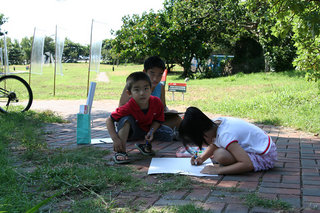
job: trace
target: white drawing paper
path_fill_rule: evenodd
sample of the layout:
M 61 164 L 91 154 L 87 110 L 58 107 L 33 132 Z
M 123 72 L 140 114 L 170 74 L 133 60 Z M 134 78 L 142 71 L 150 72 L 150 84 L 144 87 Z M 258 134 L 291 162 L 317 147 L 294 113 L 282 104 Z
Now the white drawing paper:
M 191 158 L 152 158 L 148 172 L 148 174 L 152 174 L 167 173 L 179 174 L 195 176 L 218 176 L 216 175 L 203 174 L 199 172 L 207 165 L 213 165 L 211 159 L 207 159 L 203 164 L 198 166 L 192 165 L 191 166 L 190 159 Z
M 94 138 L 96 139 L 91 139 L 91 144 L 98 144 L 109 143 L 113 143 L 113 140 L 110 138 Z

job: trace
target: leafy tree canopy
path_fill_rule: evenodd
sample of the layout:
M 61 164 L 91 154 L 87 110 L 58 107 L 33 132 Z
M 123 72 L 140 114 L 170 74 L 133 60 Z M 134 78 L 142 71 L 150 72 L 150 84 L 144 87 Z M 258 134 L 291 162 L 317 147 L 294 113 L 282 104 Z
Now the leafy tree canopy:
M 272 7 L 269 12 L 276 18 L 276 24 L 272 27 L 272 31 L 275 36 L 284 37 L 292 29 L 294 45 L 297 49 L 297 56 L 293 63 L 297 69 L 307 71 L 307 79 L 316 81 L 320 79 L 320 6 L 320 2 L 316 0 L 292 1 L 280 0 L 282 1 L 274 0 L 270 0 Z
M 0 36 L 5 35 L 3 34 L 7 32 L 3 32 L 3 30 L 1 30 L 1 25 L 2 25 L 7 22 L 7 18 L 6 18 L 3 16 L 5 15 L 0 13 Z

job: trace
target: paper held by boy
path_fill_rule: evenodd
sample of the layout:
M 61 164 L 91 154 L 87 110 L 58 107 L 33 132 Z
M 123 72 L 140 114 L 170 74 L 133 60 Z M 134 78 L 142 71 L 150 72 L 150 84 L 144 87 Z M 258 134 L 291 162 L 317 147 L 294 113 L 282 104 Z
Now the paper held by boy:
M 191 166 L 190 159 L 191 158 L 152 158 L 152 160 L 149 167 L 148 174 L 154 174 L 167 173 L 178 174 L 194 176 L 218 176 L 216 175 L 203 174 L 199 172 L 207 165 L 213 165 L 213 164 L 210 159 L 206 160 L 203 164 L 198 166 L 192 165 Z

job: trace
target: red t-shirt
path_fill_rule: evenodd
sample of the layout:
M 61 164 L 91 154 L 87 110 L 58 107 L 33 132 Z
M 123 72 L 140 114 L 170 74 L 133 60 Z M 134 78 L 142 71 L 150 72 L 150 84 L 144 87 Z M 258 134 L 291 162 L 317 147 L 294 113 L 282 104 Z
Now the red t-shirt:
M 139 127 L 146 132 L 150 130 L 150 127 L 153 121 L 164 122 L 164 109 L 163 105 L 161 101 L 158 97 L 150 96 L 149 103 L 149 107 L 147 113 L 145 114 L 141 109 L 134 99 L 132 98 L 124 105 L 120 107 L 118 107 L 115 111 L 111 113 L 111 118 L 115 121 L 119 121 L 122 117 L 130 115 L 134 117 Z

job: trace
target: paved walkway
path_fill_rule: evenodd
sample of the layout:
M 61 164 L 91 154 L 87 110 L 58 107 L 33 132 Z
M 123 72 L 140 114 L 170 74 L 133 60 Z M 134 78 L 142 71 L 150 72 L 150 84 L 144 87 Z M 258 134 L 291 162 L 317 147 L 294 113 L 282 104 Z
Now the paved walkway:
M 320 138 L 310 134 L 288 128 L 265 125 L 258 125 L 270 135 L 277 145 L 279 158 L 275 168 L 269 171 L 265 172 L 250 173 L 242 175 L 220 175 L 216 177 L 191 177 L 197 184 L 192 185 L 192 190 L 181 190 L 162 195 L 146 193 L 136 193 L 116 194 L 115 200 L 120 203 L 122 201 L 130 198 L 136 201 L 145 201 L 138 207 L 145 210 L 151 206 L 184 205 L 189 203 L 193 203 L 215 212 L 277 212 L 275 210 L 259 207 L 249 208 L 243 204 L 241 196 L 249 193 L 256 192 L 259 196 L 270 199 L 280 199 L 291 204 L 294 210 L 289 212 L 320 212 Z M 47 142 L 51 148 L 63 147 L 68 148 L 76 148 L 76 114 L 78 110 L 78 103 L 86 103 L 79 101 L 70 101 L 69 104 L 73 103 L 74 109 L 70 111 L 71 107 L 65 105 L 62 109 L 55 106 L 54 101 L 50 103 L 47 108 L 55 111 L 56 110 L 72 122 L 65 124 L 51 124 L 46 127 L 48 133 L 47 138 Z M 102 138 L 108 135 L 105 125 L 105 119 L 113 109 L 117 106 L 117 102 L 113 101 L 106 101 L 104 102 L 94 102 L 94 107 L 92 111 L 93 124 L 92 133 L 92 138 Z M 157 175 L 147 175 L 147 171 L 150 163 L 150 158 L 139 158 L 138 152 L 131 143 L 128 149 L 129 153 L 135 160 L 131 165 L 146 174 L 140 177 L 151 183 L 157 181 Z M 154 142 L 154 148 L 157 152 L 157 157 L 175 157 L 176 150 L 183 144 L 175 141 L 170 143 L 160 142 Z M 44 109 L 44 101 L 40 107 L 39 102 L 35 101 L 32 109 Z M 112 150 L 112 144 L 102 144 L 94 146 L 101 146 L 106 148 Z M 63 101 L 56 105 L 66 104 L 67 103 Z M 109 159 L 112 155 L 105 157 Z

